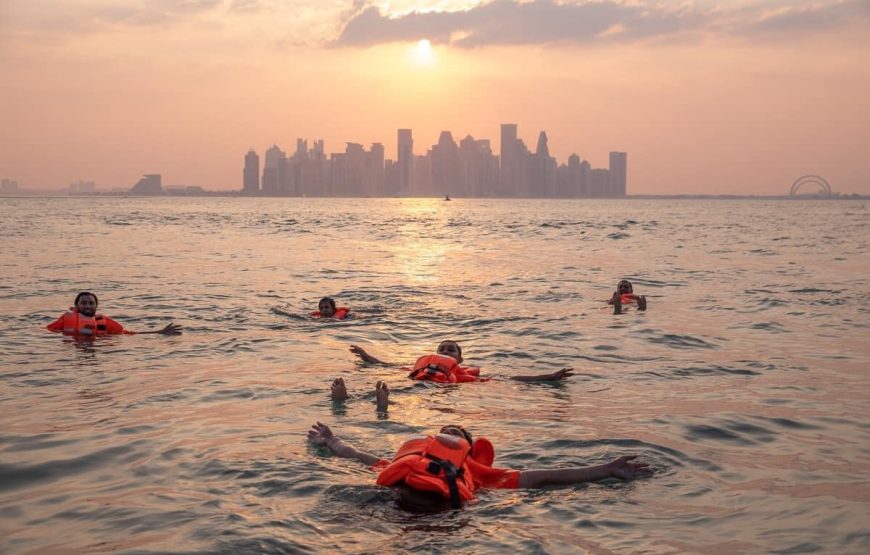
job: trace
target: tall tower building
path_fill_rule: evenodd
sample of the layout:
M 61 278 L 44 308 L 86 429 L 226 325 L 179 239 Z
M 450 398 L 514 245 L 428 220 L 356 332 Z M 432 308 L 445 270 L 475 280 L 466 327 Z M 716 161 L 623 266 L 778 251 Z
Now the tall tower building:
M 398 129 L 398 150 L 397 154 L 398 174 L 398 195 L 406 195 L 410 193 L 412 189 L 413 163 L 414 160 L 413 151 L 412 129 Z
M 277 194 L 281 189 L 281 175 L 286 157 L 285 153 L 275 144 L 266 151 L 262 180 L 262 192 L 268 194 Z
M 541 131 L 539 135 L 536 151 L 531 161 L 531 182 L 526 185 L 530 188 L 525 192 L 533 197 L 544 196 L 556 196 L 556 165 L 555 160 L 549 155 L 548 139 L 545 131 Z
M 519 149 L 517 145 L 517 124 L 501 124 L 500 163 L 499 196 L 516 196 L 519 184 Z
M 256 152 L 252 148 L 245 156 L 245 164 L 243 172 L 243 193 L 248 194 L 257 194 L 259 191 L 259 158 Z
M 610 196 L 621 197 L 626 196 L 627 188 L 627 153 L 623 152 L 609 152 L 609 192 Z

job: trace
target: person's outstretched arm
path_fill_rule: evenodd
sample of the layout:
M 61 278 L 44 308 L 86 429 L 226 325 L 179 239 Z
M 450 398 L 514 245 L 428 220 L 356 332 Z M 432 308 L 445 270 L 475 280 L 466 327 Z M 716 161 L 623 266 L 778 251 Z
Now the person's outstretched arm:
M 171 323 L 159 330 L 150 331 L 146 331 L 130 332 L 136 334 L 152 334 L 175 335 L 181 335 L 181 325 Z
M 368 354 L 364 349 L 360 347 L 355 345 L 351 345 L 349 351 L 358 356 L 363 362 L 371 364 L 377 364 L 388 365 L 391 364 L 380 360 L 373 356 Z
M 510 379 L 520 381 L 526 382 L 549 381 L 556 381 L 565 379 L 573 375 L 573 368 L 564 368 L 560 370 L 552 373 L 539 375 L 515 376 L 511 376 Z
M 606 464 L 587 467 L 581 467 L 543 470 L 529 470 L 520 472 L 519 481 L 519 488 L 537 488 L 550 485 L 564 485 L 588 482 L 614 477 L 624 480 L 630 480 L 641 474 L 650 473 L 649 464 L 629 462 L 637 456 L 622 456 L 611 462 Z
M 317 422 L 308 433 L 308 439 L 316 445 L 325 446 L 335 455 L 339 457 L 356 459 L 369 466 L 373 465 L 381 459 L 374 455 L 358 450 L 352 446 L 342 441 L 339 437 L 335 436 L 327 425 Z

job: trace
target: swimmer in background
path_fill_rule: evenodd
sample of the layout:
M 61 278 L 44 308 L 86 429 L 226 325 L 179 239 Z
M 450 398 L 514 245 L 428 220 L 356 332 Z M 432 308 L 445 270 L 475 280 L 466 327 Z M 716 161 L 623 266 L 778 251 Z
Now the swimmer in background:
M 413 379 L 433 381 L 441 383 L 458 383 L 478 381 L 487 381 L 492 378 L 480 377 L 480 368 L 462 366 L 463 359 L 461 348 L 455 340 L 445 340 L 438 345 L 436 354 L 423 356 L 418 359 L 412 368 L 405 368 L 410 371 L 409 377 Z M 525 382 L 556 381 L 565 379 L 573 375 L 573 368 L 564 368 L 558 371 L 539 375 L 508 376 L 508 379 Z M 364 362 L 369 364 L 392 365 L 391 363 L 384 362 L 369 354 L 363 348 L 351 344 L 350 351 L 356 355 Z
M 350 309 L 345 307 L 336 307 L 335 301 L 330 297 L 323 297 L 318 304 L 318 311 L 312 312 L 310 316 L 317 318 L 334 318 L 340 320 L 342 320 L 348 317 Z
M 90 292 L 79 292 L 74 301 L 74 305 L 54 322 L 48 325 L 47 330 L 55 332 L 61 332 L 67 335 L 89 336 L 123 334 L 152 334 L 175 335 L 181 334 L 181 326 L 173 323 L 169 324 L 160 330 L 135 332 L 124 328 L 121 324 L 114 320 L 97 312 L 98 300 L 96 295 Z
M 453 508 L 459 508 L 462 502 L 474 499 L 477 491 L 484 488 L 513 489 L 575 484 L 611 478 L 630 480 L 651 472 L 648 464 L 632 462 L 637 456 L 621 456 L 606 464 L 584 467 L 520 470 L 493 467 L 495 453 L 492 444 L 483 437 L 475 441 L 470 433 L 460 425 L 449 425 L 442 427 L 437 435 L 412 439 L 402 445 L 394 458 L 390 461 L 358 449 L 340 439 L 327 425 L 317 422 L 308 433 L 309 441 L 318 446 L 324 446 L 338 457 L 355 459 L 379 472 L 376 484 L 384 486 L 398 486 L 402 505 L 417 510 L 443 510 L 448 503 Z
M 627 280 L 623 279 L 618 282 L 616 290 L 607 304 L 614 305 L 614 310 L 613 314 L 621 314 L 623 305 L 630 303 L 636 303 L 639 311 L 645 311 L 647 307 L 647 301 L 645 296 L 641 296 L 633 294 L 633 285 Z

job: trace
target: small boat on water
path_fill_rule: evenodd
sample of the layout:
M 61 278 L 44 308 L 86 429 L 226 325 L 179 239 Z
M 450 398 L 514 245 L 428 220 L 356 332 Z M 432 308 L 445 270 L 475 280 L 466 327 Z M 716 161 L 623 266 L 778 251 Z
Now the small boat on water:
M 445 195 L 444 201 L 451 201 L 451 199 L 448 193 L 447 195 Z

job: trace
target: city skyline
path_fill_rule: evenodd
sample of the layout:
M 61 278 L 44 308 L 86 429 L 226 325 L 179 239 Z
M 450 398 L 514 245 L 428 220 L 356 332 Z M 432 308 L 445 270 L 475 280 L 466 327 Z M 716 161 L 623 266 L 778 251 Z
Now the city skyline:
M 799 175 L 822 174 L 840 194 L 870 193 L 870 170 L 864 151 L 870 142 L 870 105 L 865 98 L 870 86 L 870 40 L 870 5 L 864 0 L 654 0 L 412 0 L 374 1 L 225 0 L 144 2 L 129 0 L 10 0 L 0 3 L 0 66 L 5 86 L 0 88 L 0 176 L 25 188 L 59 189 L 80 181 L 102 188 L 129 186 L 143 173 L 160 172 L 171 181 L 227 191 L 238 189 L 238 156 L 253 145 L 283 144 L 293 152 L 292 137 L 317 137 L 337 151 L 347 140 L 364 146 L 380 142 L 391 160 L 398 148 L 397 129 L 413 129 L 415 144 L 438 144 L 441 130 L 453 130 L 456 142 L 467 135 L 490 138 L 492 151 L 501 157 L 499 122 L 516 122 L 531 150 L 535 150 L 538 130 L 546 129 L 550 155 L 563 162 L 575 151 L 596 166 L 607 166 L 610 150 L 631 152 L 630 194 L 782 194 Z
M 261 172 L 260 155 L 252 147 L 244 156 L 241 192 L 248 195 L 316 196 L 442 196 L 568 198 L 626 197 L 627 175 L 627 152 L 609 152 L 609 168 L 593 168 L 590 162 L 573 152 L 563 164 L 550 155 L 546 131 L 540 131 L 536 148 L 532 152 L 519 136 L 517 124 L 502 124 L 500 156 L 494 153 L 489 139 L 476 139 L 469 134 L 457 143 L 449 129 L 440 133 L 438 142 L 419 154 L 414 153 L 413 129 L 398 129 L 395 158 L 386 158 L 383 143 L 372 143 L 368 151 L 359 143 L 347 142 L 344 152 L 326 153 L 324 140 L 316 140 L 310 150 L 307 139 L 297 138 L 295 152 L 289 155 L 275 143 L 266 150 Z

